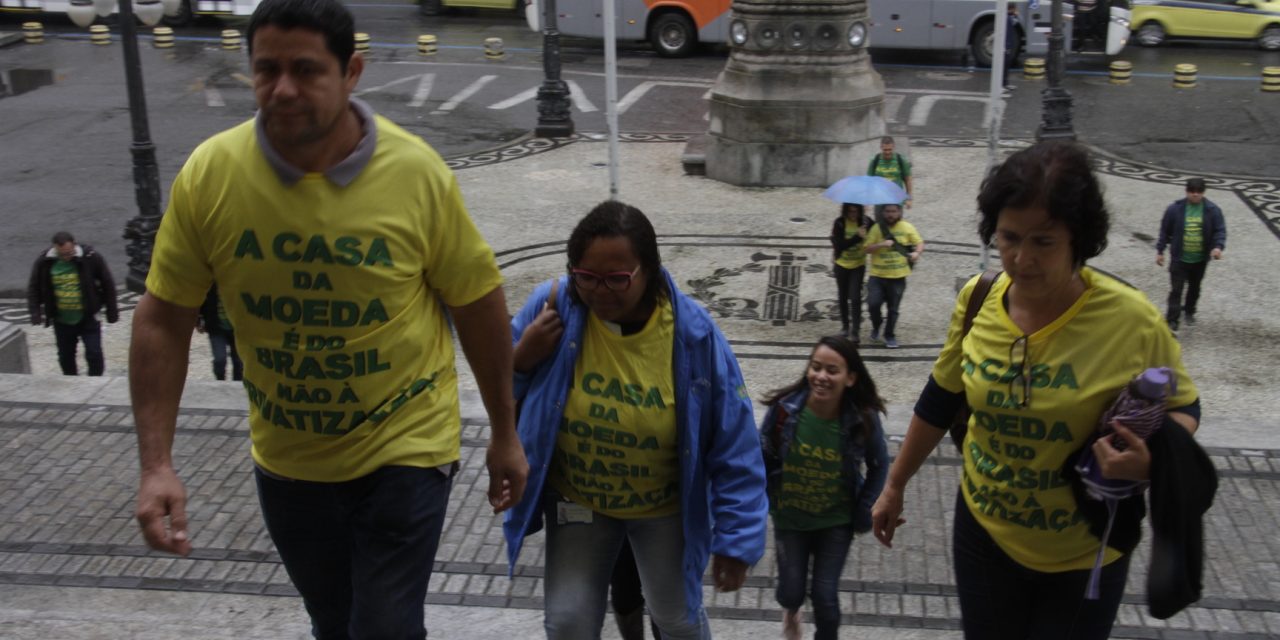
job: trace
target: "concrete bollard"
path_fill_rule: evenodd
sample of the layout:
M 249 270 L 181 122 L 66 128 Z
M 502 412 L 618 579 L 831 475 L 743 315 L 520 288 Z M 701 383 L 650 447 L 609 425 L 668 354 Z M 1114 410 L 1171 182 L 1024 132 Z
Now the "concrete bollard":
M 1197 76 L 1198 70 L 1197 66 L 1193 64 L 1184 63 L 1175 65 L 1173 80 L 1173 86 L 1176 88 L 1194 88 L 1197 83 Z
M 40 44 L 44 42 L 43 28 L 41 22 L 24 22 L 22 26 L 24 38 L 26 44 Z
M 109 28 L 104 25 L 93 25 L 89 27 L 90 33 L 90 41 L 96 45 L 109 45 L 111 42 L 111 38 Z
M 239 31 L 234 29 L 226 29 L 221 32 L 221 49 L 228 51 L 235 51 L 241 49 L 241 35 Z
M 1023 75 L 1025 80 L 1042 80 L 1045 76 L 1045 60 L 1041 58 L 1028 58 L 1024 61 L 1023 68 Z
M 370 46 L 370 37 L 368 33 L 360 32 L 354 33 L 354 46 L 356 51 L 367 52 Z
M 419 54 L 425 56 L 435 55 L 437 52 L 437 39 L 436 35 L 426 34 L 420 35 L 417 39 L 417 45 Z
M 1276 92 L 1280 93 L 1280 66 L 1272 66 L 1263 68 L 1262 75 L 1262 79 L 1261 90 L 1265 92 Z
M 159 49 L 173 48 L 174 44 L 174 34 L 172 28 L 165 26 L 156 26 L 153 31 L 153 47 Z
M 1109 83 L 1116 85 L 1126 85 L 1130 84 L 1132 76 L 1132 63 L 1122 60 L 1111 61 L 1109 68 Z
M 503 42 L 501 38 L 492 37 L 484 39 L 484 52 L 487 60 L 502 60 L 505 55 L 503 48 Z

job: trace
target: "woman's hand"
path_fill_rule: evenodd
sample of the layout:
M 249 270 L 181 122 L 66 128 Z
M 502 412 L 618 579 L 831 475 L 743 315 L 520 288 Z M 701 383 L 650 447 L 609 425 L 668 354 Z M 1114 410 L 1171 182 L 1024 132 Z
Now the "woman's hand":
M 1151 457 L 1144 440 L 1117 421 L 1113 421 L 1112 425 L 1116 432 L 1128 445 L 1124 451 L 1118 450 L 1110 444 L 1111 436 L 1098 438 L 1093 445 L 1093 452 L 1103 478 L 1115 480 L 1144 481 L 1149 480 Z
M 872 532 L 879 541 L 888 548 L 892 548 L 892 542 L 896 528 L 907 521 L 901 517 L 903 510 L 903 499 L 901 490 L 888 485 L 886 485 L 873 507 L 871 512 L 872 522 Z
M 515 371 L 525 373 L 531 371 L 552 354 L 563 332 L 563 325 L 557 311 L 545 304 L 543 309 L 534 320 L 526 327 L 514 349 L 513 363 Z
M 718 555 L 712 555 L 712 573 L 716 588 L 719 592 L 730 592 L 737 591 L 744 584 L 748 568 L 746 563 L 734 558 Z

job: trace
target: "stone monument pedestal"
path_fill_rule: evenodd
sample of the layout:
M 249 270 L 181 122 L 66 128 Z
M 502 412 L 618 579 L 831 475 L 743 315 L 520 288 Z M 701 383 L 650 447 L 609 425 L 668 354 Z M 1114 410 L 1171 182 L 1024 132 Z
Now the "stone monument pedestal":
M 826 187 L 845 176 L 862 174 L 870 158 L 879 150 L 879 138 L 885 134 L 883 115 L 884 82 L 871 66 L 866 49 L 866 0 L 816 0 L 780 3 L 755 0 L 733 0 L 730 26 L 732 54 L 717 81 L 710 97 L 710 125 L 705 147 L 705 172 L 708 177 L 735 185 Z

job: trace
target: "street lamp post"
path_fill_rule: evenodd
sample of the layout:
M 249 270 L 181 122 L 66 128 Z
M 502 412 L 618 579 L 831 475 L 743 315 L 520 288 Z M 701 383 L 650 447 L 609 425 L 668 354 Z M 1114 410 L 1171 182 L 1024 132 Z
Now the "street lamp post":
M 574 134 L 574 125 L 571 118 L 569 91 L 567 85 L 561 78 L 560 34 L 557 28 L 556 0 L 540 0 L 543 11 L 543 62 L 545 78 L 538 90 L 536 99 L 539 116 L 535 133 L 540 137 L 551 138 L 568 137 Z
M 118 0 L 118 11 L 133 139 L 131 146 L 135 192 L 139 213 L 126 223 L 123 237 L 130 242 L 126 248 L 129 269 L 125 280 L 127 289 L 139 294 L 145 291 L 145 282 L 150 263 L 155 235 L 161 220 L 159 179 L 154 145 L 150 138 L 148 118 L 138 47 L 134 7 L 132 0 Z M 149 25 L 158 22 L 162 13 L 176 13 L 177 3 L 165 3 L 163 7 L 157 0 L 139 1 L 137 16 Z M 93 22 L 95 9 L 87 3 L 74 1 L 68 13 L 72 20 L 81 26 L 87 26 Z M 110 4 L 99 1 L 96 11 L 99 15 L 110 15 Z
M 1051 0 L 1051 31 L 1048 38 L 1049 44 L 1047 76 L 1049 85 L 1042 91 L 1042 122 L 1037 131 L 1037 140 L 1058 139 L 1075 140 L 1071 114 L 1072 104 L 1071 94 L 1061 86 L 1065 69 L 1065 58 L 1063 26 L 1062 0 Z

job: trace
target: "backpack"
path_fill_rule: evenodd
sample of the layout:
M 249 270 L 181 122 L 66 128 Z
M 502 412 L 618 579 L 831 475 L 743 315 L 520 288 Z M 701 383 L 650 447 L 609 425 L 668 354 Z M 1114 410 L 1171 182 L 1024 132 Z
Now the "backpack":
M 906 176 L 906 172 L 903 159 L 899 153 L 895 152 L 894 155 L 894 160 L 898 167 L 899 175 L 905 180 Z M 875 170 L 880 160 L 880 154 L 876 154 L 871 160 L 866 171 L 866 175 L 875 175 Z

